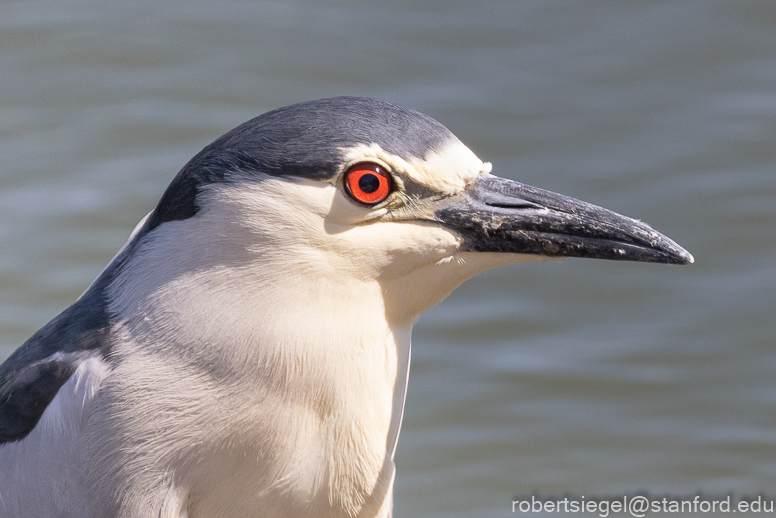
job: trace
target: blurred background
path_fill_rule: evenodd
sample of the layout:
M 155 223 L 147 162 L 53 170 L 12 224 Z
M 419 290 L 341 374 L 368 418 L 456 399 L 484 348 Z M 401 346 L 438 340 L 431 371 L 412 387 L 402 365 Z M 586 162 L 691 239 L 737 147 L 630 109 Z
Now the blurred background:
M 680 495 L 776 493 L 776 7 L 771 0 L 652 2 L 483 0 L 367 2 L 356 0 L 219 1 L 3 0 L 0 29 L 0 360 L 76 298 L 112 257 L 182 165 L 202 147 L 232 127 L 267 110 L 303 100 L 339 95 L 363 95 L 386 99 L 429 114 L 449 127 L 500 175 L 577 197 L 643 220 L 693 252 L 697 264 L 681 267 L 574 259 L 494 269 L 465 284 L 417 323 L 406 413 L 397 455 L 396 517 L 458 518 L 510 516 L 514 495 L 615 495 L 639 492 Z

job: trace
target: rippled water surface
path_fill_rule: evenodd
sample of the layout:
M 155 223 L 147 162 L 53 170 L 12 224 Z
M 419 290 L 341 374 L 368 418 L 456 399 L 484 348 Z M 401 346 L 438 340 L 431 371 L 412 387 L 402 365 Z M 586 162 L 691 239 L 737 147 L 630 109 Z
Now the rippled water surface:
M 642 491 L 677 495 L 776 492 L 776 23 L 772 1 L 582 2 L 491 0 L 472 2 L 199 2 L 5 0 L 0 12 L 0 359 L 76 298 L 102 269 L 184 162 L 222 132 L 266 110 L 303 100 L 342 94 L 380 97 L 425 112 L 448 126 L 500 175 L 581 198 L 646 221 L 690 249 L 697 263 L 687 267 L 577 260 L 500 268 L 468 282 L 416 324 L 407 411 L 397 456 L 396 515 L 402 517 L 454 518 L 508 516 L 513 495 L 612 495 Z

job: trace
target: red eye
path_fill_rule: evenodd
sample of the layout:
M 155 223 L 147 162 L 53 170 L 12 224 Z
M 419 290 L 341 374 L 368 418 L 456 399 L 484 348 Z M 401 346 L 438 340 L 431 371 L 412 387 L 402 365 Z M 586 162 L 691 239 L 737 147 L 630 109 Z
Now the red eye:
M 383 167 L 373 163 L 360 163 L 351 167 L 345 174 L 345 183 L 348 192 L 354 200 L 363 204 L 370 205 L 374 205 L 381 202 L 387 198 L 393 189 L 393 182 L 389 174 L 385 171 Z

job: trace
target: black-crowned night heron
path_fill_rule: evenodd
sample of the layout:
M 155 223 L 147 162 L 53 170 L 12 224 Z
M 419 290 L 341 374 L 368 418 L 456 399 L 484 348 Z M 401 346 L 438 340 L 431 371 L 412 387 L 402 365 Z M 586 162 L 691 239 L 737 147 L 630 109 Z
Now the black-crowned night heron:
M 643 223 L 578 200 L 490 175 L 491 164 L 483 163 L 446 128 L 425 115 L 379 100 L 341 97 L 303 103 L 275 110 L 242 124 L 203 149 L 177 175 L 155 208 L 139 225 L 111 263 L 76 302 L 30 338 L 0 368 L 0 517 L 170 517 L 207 518 L 386 517 L 391 515 L 395 449 L 403 412 L 413 322 L 465 280 L 498 265 L 570 256 L 683 264 L 694 260 L 683 248 Z

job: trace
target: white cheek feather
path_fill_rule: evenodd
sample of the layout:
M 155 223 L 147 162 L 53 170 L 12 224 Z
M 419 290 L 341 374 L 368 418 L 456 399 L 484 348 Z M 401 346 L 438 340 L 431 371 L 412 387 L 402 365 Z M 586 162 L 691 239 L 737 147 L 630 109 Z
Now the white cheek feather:
M 490 163 L 483 162 L 466 146 L 457 139 L 453 139 L 439 150 L 430 152 L 422 158 L 414 158 L 407 160 L 386 151 L 376 144 L 360 145 L 342 150 L 345 163 L 353 163 L 364 160 L 375 159 L 383 163 L 400 175 L 405 175 L 420 184 L 440 193 L 450 195 L 458 193 L 464 189 L 480 175 L 491 172 L 492 167 Z

